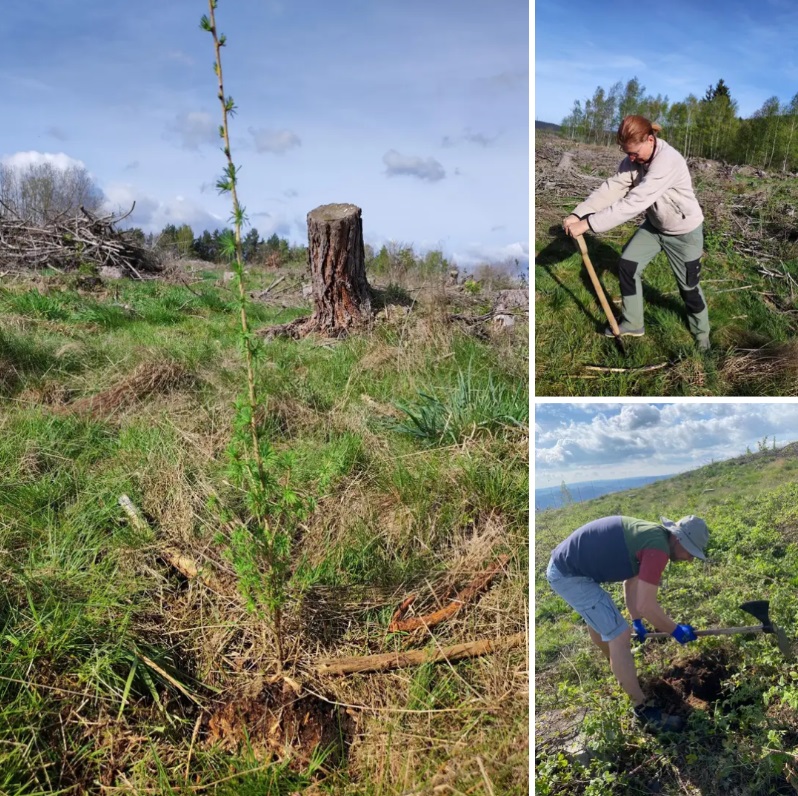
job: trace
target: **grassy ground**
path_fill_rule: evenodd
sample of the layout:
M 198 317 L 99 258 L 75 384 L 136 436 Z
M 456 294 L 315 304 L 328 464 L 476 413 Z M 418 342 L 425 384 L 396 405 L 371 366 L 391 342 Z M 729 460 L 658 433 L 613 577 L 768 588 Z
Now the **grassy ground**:
M 450 306 L 441 288 L 429 284 L 410 310 L 390 306 L 371 332 L 339 341 L 270 341 L 260 375 L 264 423 L 278 452 L 290 455 L 290 484 L 315 507 L 294 540 L 291 591 L 286 620 L 290 676 L 302 686 L 299 694 L 276 693 L 269 680 L 276 666 L 263 619 L 246 611 L 227 555 L 231 528 L 218 506 L 240 503 L 225 479 L 223 464 L 235 398 L 245 385 L 233 297 L 213 267 L 183 275 L 189 285 L 159 281 L 92 285 L 67 275 L 43 275 L 6 282 L 0 298 L 0 793 L 290 793 L 298 791 L 363 794 L 418 793 L 442 783 L 462 792 L 526 793 L 528 758 L 526 658 L 523 650 L 452 664 L 333 679 L 313 674 L 316 658 L 433 646 L 523 631 L 527 614 L 528 409 L 526 332 L 475 335 L 447 319 Z M 386 624 L 403 596 L 417 590 L 419 613 L 432 609 L 503 553 L 510 556 L 504 577 L 464 615 L 427 633 L 386 634 Z M 251 316 L 256 329 L 309 313 L 300 300 L 285 298 L 254 306 Z M 273 283 L 275 274 L 251 274 L 253 291 Z M 132 519 L 119 504 L 125 494 L 140 513 Z M 391 292 L 406 298 L 416 287 L 398 285 Z
M 715 164 L 703 162 L 692 165 L 696 192 L 706 217 L 702 285 L 710 312 L 712 351 L 703 355 L 696 350 L 676 284 L 664 254 L 657 255 L 644 272 L 645 338 L 625 338 L 626 354 L 621 353 L 613 339 L 602 337 L 607 321 L 574 243 L 559 232 L 560 221 L 617 165 L 617 150 L 579 145 L 576 150 L 583 171 L 557 171 L 552 164 L 569 143 L 546 137 L 539 144 L 554 160 L 549 164 L 539 156 L 541 191 L 536 190 L 536 265 L 535 270 L 536 396 L 795 396 L 798 353 L 795 347 L 798 256 L 795 225 L 789 209 L 798 197 L 792 182 L 781 175 L 727 174 Z M 631 222 L 599 236 L 586 235 L 590 258 L 618 317 L 621 300 L 616 268 L 621 251 L 638 226 Z M 546 180 L 562 181 L 567 187 L 553 191 Z M 618 372 L 591 370 L 585 366 L 622 369 Z M 635 370 L 653 365 L 665 365 L 658 370 Z
M 757 796 L 792 793 L 798 782 L 798 667 L 779 653 L 774 637 L 765 635 L 708 637 L 680 648 L 670 640 L 649 642 L 634 651 L 643 688 L 687 719 L 687 729 L 675 739 L 644 734 L 632 719 L 628 700 L 619 689 L 603 658 L 590 642 L 581 620 L 549 588 L 543 573 L 552 548 L 579 525 L 597 517 L 619 513 L 653 519 L 662 515 L 675 519 L 692 512 L 706 519 L 710 528 L 709 563 L 669 564 L 661 592 L 661 603 L 671 615 L 698 628 L 757 624 L 738 605 L 752 599 L 770 599 L 772 620 L 785 628 L 792 641 L 798 612 L 795 595 L 798 554 L 798 460 L 794 446 L 779 452 L 766 451 L 719 463 L 645 487 L 537 514 L 535 528 L 536 630 L 536 794 L 684 794 Z M 609 587 L 619 604 L 623 604 L 619 585 Z
M 713 251 L 710 243 L 703 267 L 703 286 L 712 324 L 712 351 L 704 355 L 696 349 L 670 268 L 662 253 L 645 269 L 644 288 L 646 335 L 642 338 L 624 338 L 626 353 L 620 352 L 614 340 L 602 337 L 607 323 L 580 257 L 569 239 L 547 247 L 548 254 L 536 266 L 536 395 L 617 396 L 651 395 L 674 396 L 734 395 L 741 396 L 795 395 L 795 353 L 790 343 L 795 334 L 794 315 L 773 310 L 771 295 L 785 305 L 792 306 L 789 283 L 780 290 L 743 260 Z M 610 239 L 587 238 L 593 264 L 611 301 L 620 308 L 620 292 L 616 266 L 624 243 L 634 232 L 634 227 L 626 224 Z M 623 373 L 585 371 L 585 364 L 624 369 Z M 643 373 L 634 369 L 668 362 L 667 367 Z M 757 359 L 744 353 L 768 343 Z

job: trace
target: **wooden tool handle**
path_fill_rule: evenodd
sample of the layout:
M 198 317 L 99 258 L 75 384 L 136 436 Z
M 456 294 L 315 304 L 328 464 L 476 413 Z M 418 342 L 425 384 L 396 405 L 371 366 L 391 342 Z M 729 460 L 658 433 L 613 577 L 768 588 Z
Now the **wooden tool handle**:
M 590 276 L 593 285 L 606 316 L 610 327 L 616 338 L 620 339 L 620 331 L 616 320 L 591 261 L 588 253 L 586 243 L 582 235 L 577 235 L 575 239 L 581 254 L 583 262 Z
M 732 635 L 734 634 L 759 633 L 765 631 L 762 625 L 756 626 L 737 627 L 699 630 L 694 631 L 696 636 Z M 646 634 L 646 638 L 651 637 L 669 637 L 671 634 L 664 632 L 655 631 Z

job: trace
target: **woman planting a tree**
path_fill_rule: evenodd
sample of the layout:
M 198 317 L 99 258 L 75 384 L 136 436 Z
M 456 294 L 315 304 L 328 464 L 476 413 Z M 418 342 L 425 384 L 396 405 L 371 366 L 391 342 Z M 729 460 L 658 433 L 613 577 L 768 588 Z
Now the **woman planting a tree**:
M 626 155 L 615 175 L 607 179 L 562 222 L 567 235 L 576 237 L 590 230 L 597 233 L 608 231 L 645 211 L 646 219 L 623 249 L 619 265 L 619 277 L 622 299 L 621 335 L 640 336 L 644 334 L 643 298 L 641 277 L 644 269 L 657 253 L 665 251 L 687 311 L 689 327 L 700 350 L 708 350 L 710 328 L 706 303 L 699 283 L 703 245 L 703 214 L 694 192 L 687 164 L 683 156 L 666 142 L 658 138 L 661 127 L 641 115 L 629 115 L 622 120 L 617 133 L 618 145 Z M 604 334 L 612 337 L 613 331 L 608 326 Z

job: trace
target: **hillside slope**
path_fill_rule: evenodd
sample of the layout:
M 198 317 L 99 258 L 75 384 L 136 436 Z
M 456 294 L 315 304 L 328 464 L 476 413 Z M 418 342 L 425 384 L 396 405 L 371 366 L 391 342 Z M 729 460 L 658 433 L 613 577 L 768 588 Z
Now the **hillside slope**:
M 688 160 L 697 195 L 706 216 L 702 284 L 710 311 L 712 351 L 705 356 L 696 352 L 674 278 L 661 253 L 645 271 L 646 337 L 626 340 L 627 354 L 622 356 L 612 340 L 601 336 L 607 322 L 573 241 L 561 234 L 561 220 L 616 168 L 621 158 L 617 148 L 581 144 L 540 132 L 535 139 L 535 230 L 536 395 L 798 395 L 798 352 L 794 340 L 798 327 L 798 217 L 793 210 L 798 202 L 798 184 L 792 175 L 695 159 Z M 611 303 L 621 306 L 616 264 L 621 250 L 637 226 L 631 221 L 604 234 L 586 236 L 590 257 Z M 618 372 L 586 370 L 586 366 L 617 368 Z M 655 370 L 639 370 L 652 365 L 662 366 Z
M 656 520 L 662 515 L 674 519 L 692 513 L 706 518 L 711 531 L 707 563 L 672 564 L 667 568 L 660 596 L 663 607 L 677 620 L 702 628 L 755 624 L 738 606 L 751 599 L 769 599 L 772 620 L 786 629 L 791 641 L 798 617 L 798 448 L 796 444 L 717 463 L 651 485 L 535 516 L 536 792 L 543 794 L 624 794 L 639 793 L 759 796 L 793 792 L 798 751 L 798 666 L 781 655 L 771 635 L 705 637 L 682 648 L 670 639 L 643 645 L 635 652 L 643 689 L 658 696 L 672 710 L 687 717 L 687 731 L 670 740 L 642 733 L 632 720 L 629 705 L 597 649 L 590 642 L 581 620 L 549 587 L 543 575 L 551 550 L 576 527 L 592 519 L 619 513 Z M 608 588 L 622 606 L 620 584 Z

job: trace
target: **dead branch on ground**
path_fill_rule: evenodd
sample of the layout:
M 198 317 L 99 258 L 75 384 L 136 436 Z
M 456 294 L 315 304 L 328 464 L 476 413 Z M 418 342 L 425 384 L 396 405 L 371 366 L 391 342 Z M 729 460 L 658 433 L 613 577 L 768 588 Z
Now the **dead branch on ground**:
M 396 652 L 372 655 L 320 660 L 316 662 L 315 669 L 320 674 L 344 674 L 382 671 L 444 661 L 452 661 L 504 651 L 519 647 L 526 643 L 527 633 L 523 631 L 513 635 L 494 639 L 485 639 L 429 650 L 418 650 L 407 652 Z
M 129 232 L 115 230 L 114 225 L 128 216 L 133 209 L 121 216 L 96 216 L 81 207 L 81 214 L 70 217 L 60 214 L 42 226 L 20 217 L 10 206 L 0 202 L 0 263 L 2 267 L 14 271 L 49 268 L 61 271 L 68 271 L 88 266 L 95 271 L 104 266 L 120 269 L 126 275 L 141 279 L 143 272 L 160 271 L 160 263 L 152 252 L 139 246 Z
M 416 599 L 416 595 L 411 595 L 403 601 L 394 614 L 388 628 L 388 632 L 410 631 L 422 628 L 431 628 L 455 616 L 469 601 L 488 588 L 495 577 L 503 571 L 509 560 L 509 556 L 503 555 L 498 560 L 489 570 L 480 574 L 464 589 L 455 596 L 447 606 L 429 614 L 408 619 L 403 618 L 412 603 Z

